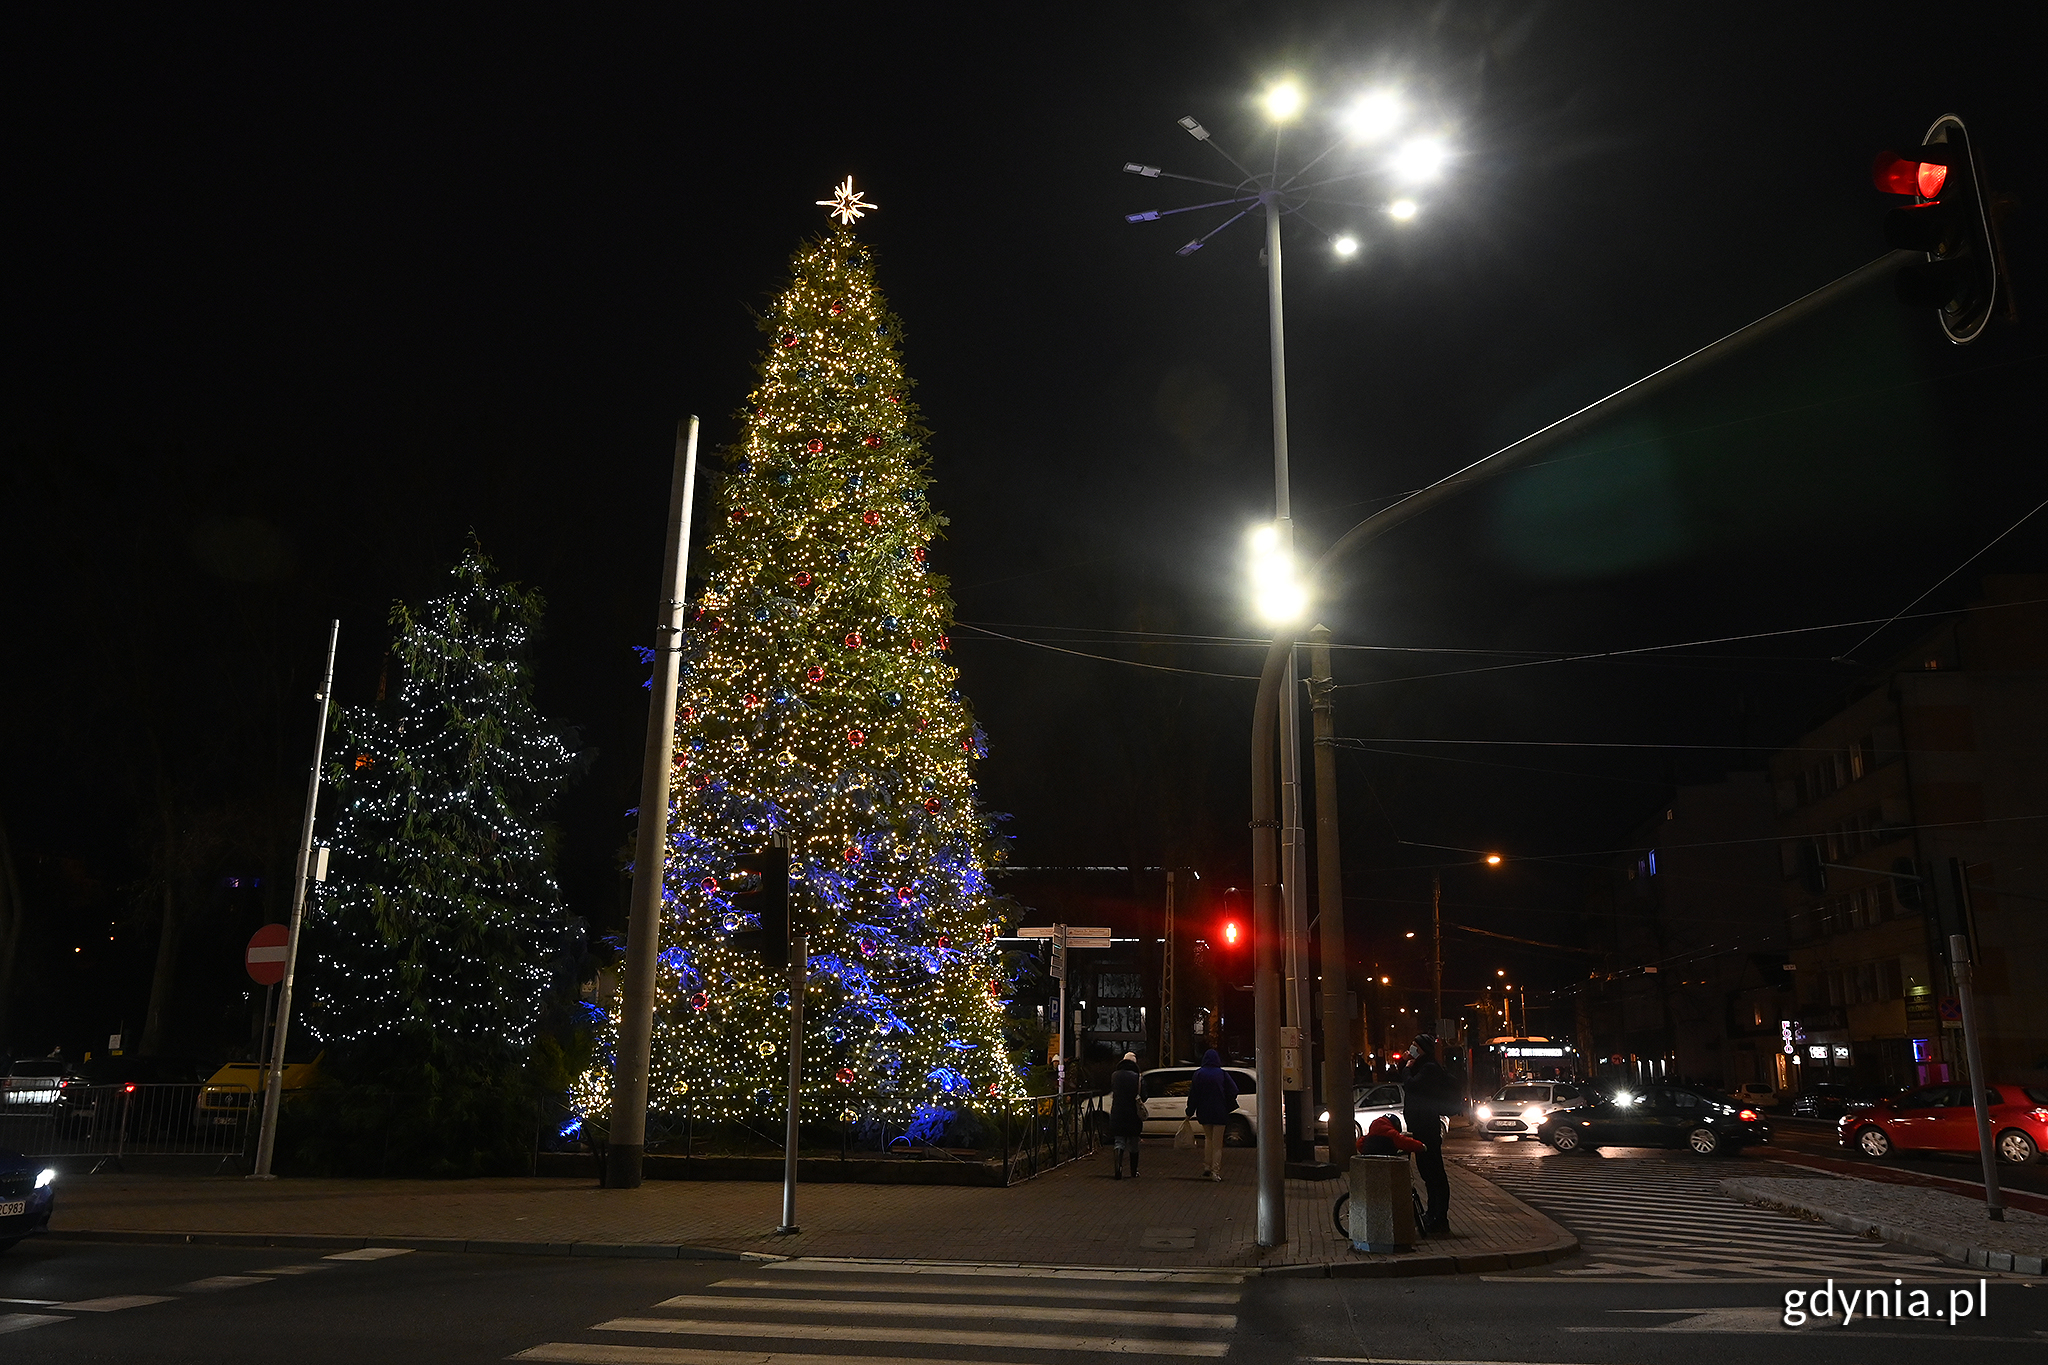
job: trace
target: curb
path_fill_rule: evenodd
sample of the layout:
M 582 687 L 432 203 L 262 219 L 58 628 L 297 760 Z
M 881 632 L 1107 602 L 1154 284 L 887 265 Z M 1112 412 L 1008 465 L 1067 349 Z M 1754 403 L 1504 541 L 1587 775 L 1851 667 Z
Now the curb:
M 56 1230 L 44 1234 L 54 1239 L 89 1242 L 229 1246 L 321 1250 L 352 1250 L 373 1247 L 392 1247 L 415 1251 L 481 1254 L 729 1261 L 776 1261 L 787 1257 L 678 1244 L 520 1241 L 495 1239 L 335 1236 L 278 1234 L 107 1230 Z
M 1269 1277 L 1300 1278 L 1388 1278 L 1481 1273 L 1530 1268 L 1559 1260 L 1576 1253 L 1581 1248 L 1577 1238 L 1567 1233 L 1564 1237 L 1528 1251 L 1432 1255 L 1392 1261 L 1343 1261 L 1297 1266 L 1266 1267 L 1256 1272 Z
M 1929 1251 L 1953 1263 L 1990 1271 L 2035 1276 L 2048 1275 L 2048 1256 L 1992 1250 L 1946 1239 L 1936 1234 L 1835 1210 L 1826 1206 L 1769 1192 L 1768 1186 L 1777 1182 L 1722 1181 L 1723 1188 L 1730 1194 L 1750 1204 L 1802 1212 L 1840 1230 L 1868 1236 Z

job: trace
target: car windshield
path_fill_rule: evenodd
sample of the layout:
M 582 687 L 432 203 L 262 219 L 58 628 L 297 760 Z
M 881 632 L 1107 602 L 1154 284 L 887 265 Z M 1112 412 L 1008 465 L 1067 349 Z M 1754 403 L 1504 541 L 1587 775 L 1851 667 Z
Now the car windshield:
M 11 1065 L 10 1076 L 20 1078 L 54 1078 L 64 1076 L 68 1069 L 62 1060 L 37 1059 L 39 1060 L 17 1060 Z
M 1496 1097 L 1496 1101 L 1521 1103 L 1538 1102 L 1546 1102 L 1551 1098 L 1548 1086 L 1532 1084 L 1505 1086 Z

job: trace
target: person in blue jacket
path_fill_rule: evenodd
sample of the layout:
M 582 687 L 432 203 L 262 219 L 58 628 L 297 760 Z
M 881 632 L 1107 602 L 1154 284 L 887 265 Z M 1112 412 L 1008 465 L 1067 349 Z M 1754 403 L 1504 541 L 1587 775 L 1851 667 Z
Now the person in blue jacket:
M 1190 1084 L 1186 1114 L 1203 1126 L 1205 1134 L 1203 1175 L 1214 1182 L 1222 1179 L 1223 1142 L 1226 1125 L 1236 1110 L 1239 1091 L 1234 1081 L 1222 1067 L 1220 1053 L 1213 1048 L 1205 1053 L 1202 1067 L 1197 1070 Z

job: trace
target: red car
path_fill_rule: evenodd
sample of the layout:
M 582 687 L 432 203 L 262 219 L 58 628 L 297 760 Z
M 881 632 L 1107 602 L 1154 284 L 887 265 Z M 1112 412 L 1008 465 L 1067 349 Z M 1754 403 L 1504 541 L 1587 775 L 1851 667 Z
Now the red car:
M 1873 1107 L 1851 1109 L 1838 1121 L 1839 1144 L 1872 1158 L 1883 1158 L 1895 1150 L 1973 1153 L 1978 1150 L 1975 1110 L 1968 1086 L 1944 1084 L 1923 1087 L 1877 1102 Z M 2048 1146 L 2048 1089 L 2002 1084 L 1985 1087 L 1994 1146 L 2001 1160 L 2010 1164 L 2032 1164 Z

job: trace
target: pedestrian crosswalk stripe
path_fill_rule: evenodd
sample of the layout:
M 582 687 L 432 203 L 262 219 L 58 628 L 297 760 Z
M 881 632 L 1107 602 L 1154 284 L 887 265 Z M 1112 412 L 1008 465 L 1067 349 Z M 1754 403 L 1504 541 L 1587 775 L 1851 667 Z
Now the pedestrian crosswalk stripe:
M 655 1318 L 619 1318 L 594 1325 L 592 1330 L 638 1333 L 979 1347 L 1027 1350 L 1207 1357 L 1220 1357 L 1228 1353 L 1228 1343 L 1123 1337 L 1094 1337 L 952 1329 L 868 1327 L 836 1323 L 767 1323 Z
M 1003 1286 L 983 1284 L 960 1286 L 919 1284 L 914 1287 L 882 1280 L 871 1282 L 841 1280 L 814 1288 L 845 1292 L 913 1292 L 928 1296 L 1022 1297 L 1057 1298 L 1066 1301 L 1103 1301 L 1121 1303 L 1235 1304 L 1242 1298 L 1238 1290 L 1104 1289 L 1026 1285 Z M 714 1282 L 711 1287 L 725 1289 L 761 1289 L 783 1291 L 798 1287 L 779 1280 L 727 1279 Z
M 574 1343 L 549 1343 L 519 1352 L 510 1359 L 557 1363 L 561 1365 L 881 1365 L 890 1358 L 869 1355 L 835 1356 L 751 1350 L 744 1351 Z M 999 1365 L 995 1362 L 971 1362 L 917 1357 L 914 1365 Z
M 69 1317 L 60 1315 L 17 1313 L 0 1314 L 0 1334 L 7 1334 L 37 1327 L 70 1321 Z
M 175 1287 L 178 1292 L 207 1292 L 270 1282 L 266 1277 L 255 1275 L 216 1275 Z
M 1153 1269 L 1083 1268 L 1017 1265 L 965 1264 L 934 1262 L 873 1261 L 800 1258 L 770 1263 L 762 1267 L 768 1271 L 921 1275 L 945 1277 L 979 1277 L 1111 1281 L 1141 1283 L 1242 1284 L 1246 1276 L 1241 1272 Z
M 373 1247 L 367 1247 L 359 1249 L 331 1254 L 321 1259 L 332 1261 L 371 1261 L 410 1254 L 413 1248 Z
M 959 1304 L 861 1300 L 823 1300 L 765 1299 L 740 1296 L 680 1295 L 660 1302 L 656 1308 L 685 1310 L 726 1309 L 838 1315 L 856 1317 L 879 1316 L 959 1318 L 964 1308 Z M 1237 1320 L 1231 1315 L 1139 1310 L 1006 1305 L 999 1308 L 1004 1319 L 1029 1322 L 1059 1322 L 1232 1331 Z
M 1538 1161 L 1477 1160 L 1464 1163 L 1567 1226 L 1579 1236 L 1586 1263 L 1548 1273 L 1564 1278 L 1601 1279 L 1703 1280 L 1776 1269 L 1784 1273 L 1867 1274 L 1880 1269 L 1891 1274 L 1940 1277 L 1965 1273 L 1930 1256 L 1889 1250 L 1881 1244 L 1826 1226 L 1734 1203 L 1717 1180 L 1659 1160 L 1622 1159 L 1557 1167 L 1558 1157 Z
M 173 1296 L 155 1295 L 126 1295 L 104 1297 L 61 1303 L 54 1306 L 68 1312 L 110 1312 L 171 1301 Z

